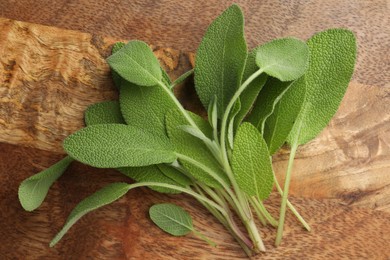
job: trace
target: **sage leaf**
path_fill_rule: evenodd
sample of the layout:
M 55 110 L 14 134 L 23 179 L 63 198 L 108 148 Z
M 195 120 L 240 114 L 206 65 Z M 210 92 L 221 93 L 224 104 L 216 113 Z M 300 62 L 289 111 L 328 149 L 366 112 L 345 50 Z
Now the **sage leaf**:
M 269 77 L 265 85 L 258 96 L 256 101 L 250 114 L 246 120 L 251 123 L 263 134 L 265 123 L 267 119 L 273 112 L 276 105 L 291 85 L 292 83 L 291 81 L 283 82 L 273 77 Z
M 309 56 L 309 51 L 306 43 L 298 39 L 292 38 L 280 38 L 282 39 L 277 39 L 264 44 L 257 49 L 256 58 L 256 64 L 265 72 L 269 75 L 277 78 L 282 81 L 292 81 L 302 76 L 305 72 L 308 66 Z
M 350 31 L 345 29 L 330 29 L 325 31 L 318 33 L 308 40 L 308 44 L 310 51 L 310 64 L 308 70 L 304 76 L 304 78 L 296 88 L 298 92 L 300 87 L 306 88 L 306 94 L 304 104 L 292 129 L 288 138 L 290 145 L 295 136 L 299 134 L 298 144 L 304 144 L 317 136 L 327 125 L 337 110 L 345 93 L 353 73 L 356 56 L 356 42 L 354 34 Z
M 178 85 L 182 83 L 183 82 L 194 73 L 194 69 L 192 69 L 184 73 L 180 76 L 171 84 L 171 88 L 173 88 Z
M 267 80 L 267 74 L 263 73 L 251 82 L 243 92 L 240 96 L 239 101 L 240 99 L 241 105 L 240 109 L 235 117 L 234 124 L 234 130 L 235 132 L 253 106 L 254 103 L 260 91 L 261 91 Z M 256 63 L 256 54 L 259 47 L 257 47 L 248 54 L 244 71 L 242 82 L 243 82 L 259 69 Z
M 112 123 L 125 124 L 125 122 L 122 116 L 119 103 L 118 101 L 104 101 L 106 102 L 102 102 L 94 104 L 89 106 L 85 112 L 85 122 L 87 126 L 99 124 L 110 124 Z
M 137 182 L 153 182 L 169 184 L 179 186 L 183 186 L 172 179 L 168 177 L 159 169 L 158 165 L 149 165 L 151 166 L 139 167 L 126 167 L 118 169 L 121 173 Z M 147 186 L 151 189 L 158 192 L 163 193 L 177 194 L 181 192 L 179 191 L 163 187 L 153 186 Z
M 213 21 L 207 30 L 205 35 L 202 40 L 197 51 L 195 65 L 195 89 L 204 107 L 207 109 L 213 96 L 217 96 L 218 117 L 221 118 L 227 105 L 238 88 L 240 84 L 247 54 L 247 49 L 244 34 L 244 19 L 241 9 L 236 5 L 232 5 Z
M 50 248 L 56 245 L 70 228 L 83 216 L 90 212 L 115 201 L 127 193 L 129 189 L 129 184 L 125 183 L 114 183 L 105 187 L 93 194 L 88 197 L 82 201 L 73 209 L 68 218 L 65 224 L 61 230 L 53 239 L 50 244 Z
M 168 140 L 152 134 L 140 128 L 119 124 L 100 124 L 87 127 L 76 132 L 65 139 L 64 144 L 65 151 L 73 158 L 83 163 L 99 168 L 108 168 L 131 167 L 144 166 L 161 163 L 170 163 L 174 161 L 176 157 L 172 147 Z
M 180 207 L 173 204 L 163 203 L 165 204 L 156 204 L 149 208 L 149 215 L 151 219 L 159 228 L 168 233 L 174 236 L 183 236 L 193 231 L 193 226 L 192 219 L 188 212 Z
M 162 87 L 148 88 L 142 87 L 126 82 L 120 87 L 120 98 L 119 96 L 121 110 L 123 117 L 128 125 L 145 129 L 159 136 L 165 136 L 165 114 L 172 109 L 177 109 L 173 101 Z
M 119 89 L 121 85 L 122 79 L 120 75 L 116 72 L 112 70 L 111 71 L 112 79 L 113 79 L 115 87 Z M 120 49 L 126 45 L 125 43 L 121 42 L 117 42 L 112 46 L 112 49 L 111 53 L 113 54 L 120 50 Z
M 131 82 L 140 86 L 153 86 L 158 85 L 162 78 L 162 73 L 159 62 L 148 45 L 144 42 L 134 40 L 136 41 L 131 41 L 114 53 L 107 59 L 107 61 L 112 69 L 120 75 L 124 80 Z
M 302 77 L 295 81 L 291 85 L 278 103 L 276 104 L 272 114 L 266 119 L 265 123 L 265 127 L 263 136 L 267 143 L 270 154 L 271 155 L 278 151 L 278 150 L 285 142 L 292 128 L 303 105 L 305 98 L 306 88 L 300 86 L 303 79 Z
M 246 122 L 239 127 L 234 140 L 234 147 L 232 155 L 232 165 L 234 176 L 240 189 L 250 196 L 255 196 L 262 200 L 267 199 L 273 189 L 273 173 L 272 166 L 267 145 L 262 136 L 255 126 Z
M 220 167 L 218 161 L 215 160 L 213 155 L 204 143 L 196 137 L 182 130 L 182 126 L 186 124 L 187 122 L 183 115 L 178 110 L 170 110 L 166 116 L 166 127 L 169 138 L 175 147 L 175 151 L 188 157 L 189 157 L 207 167 L 228 184 L 228 179 Z M 220 183 L 217 181 L 208 173 L 202 169 L 186 161 L 179 159 L 180 162 L 194 178 L 212 187 L 221 187 Z M 192 113 L 188 112 L 191 116 L 196 124 L 205 135 L 206 137 L 210 137 L 212 134 L 212 130 L 207 121 Z
M 19 200 L 23 208 L 27 211 L 33 211 L 41 205 L 45 198 L 51 185 L 63 174 L 71 162 L 73 161 L 71 157 L 68 156 L 58 162 L 45 170 L 26 179 L 20 184 L 18 192 Z

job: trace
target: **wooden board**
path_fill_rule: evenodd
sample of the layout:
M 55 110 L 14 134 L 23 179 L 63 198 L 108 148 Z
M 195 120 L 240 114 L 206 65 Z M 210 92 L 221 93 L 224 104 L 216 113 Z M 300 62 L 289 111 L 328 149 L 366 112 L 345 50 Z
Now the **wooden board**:
M 65 137 L 83 126 L 83 112 L 88 105 L 103 100 L 115 99 L 117 95 L 110 79 L 109 70 L 104 59 L 109 53 L 109 47 L 115 40 L 89 34 L 20 22 L 0 18 L 0 50 L 3 54 L 0 59 L 0 141 L 55 152 L 62 153 L 61 142 Z M 390 96 L 388 87 L 369 86 L 353 81 L 350 85 L 339 111 L 330 124 L 316 139 L 299 149 L 291 188 L 293 195 L 315 198 L 339 198 L 347 204 L 356 204 L 371 208 L 390 210 L 390 122 Z M 193 54 L 180 52 L 172 49 L 153 47 L 157 56 L 173 78 L 190 68 L 194 60 Z M 177 94 L 188 109 L 204 114 L 192 86 L 188 83 L 177 89 Z M 287 163 L 288 149 L 275 156 L 275 170 L 282 177 Z
M 107 184 L 116 181 L 129 181 L 124 176 L 111 170 L 94 169 L 75 162 L 49 192 L 47 199 L 39 209 L 33 212 L 25 212 L 18 203 L 17 190 L 19 183 L 25 178 L 59 160 L 63 156 L 45 151 L 2 143 L 0 147 L 0 182 L 4 185 L 0 192 L 0 259 L 42 259 L 245 259 L 245 254 L 219 223 L 198 203 L 192 198 L 182 195 L 164 195 L 145 189 L 132 190 L 124 197 L 110 205 L 86 215 L 70 230 L 56 247 L 50 249 L 47 245 L 62 226 L 73 207 L 83 198 Z M 276 249 L 273 245 L 275 229 L 260 226 L 260 231 L 268 251 L 255 259 L 389 259 L 390 252 L 387 246 L 390 242 L 390 214 L 382 211 L 343 206 L 337 200 L 291 199 L 303 216 L 307 219 L 313 230 L 309 233 L 302 229 L 292 216 L 288 213 L 284 239 L 282 245 Z M 174 202 L 189 210 L 194 220 L 194 226 L 219 245 L 214 249 L 191 234 L 184 237 L 172 237 L 159 230 L 149 219 L 147 215 L 148 208 L 155 203 Z M 279 197 L 274 195 L 265 204 L 275 215 L 278 209 Z

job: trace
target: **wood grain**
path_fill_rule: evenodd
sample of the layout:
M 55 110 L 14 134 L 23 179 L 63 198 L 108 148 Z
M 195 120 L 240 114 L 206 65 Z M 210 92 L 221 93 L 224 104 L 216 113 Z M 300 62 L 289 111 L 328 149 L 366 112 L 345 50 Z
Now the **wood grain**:
M 306 39 L 316 32 L 333 27 L 345 27 L 354 31 L 358 39 L 359 49 L 357 68 L 354 78 L 361 83 L 377 86 L 383 86 L 390 81 L 390 55 L 387 55 L 390 45 L 390 6 L 388 0 L 357 1 L 353 0 L 294 0 L 290 1 L 278 0 L 189 0 L 185 1 L 167 0 L 154 1 L 150 0 L 114 1 L 94 0 L 57 0 L 53 1 L 39 0 L 26 0 L 22 1 L 8 0 L 1 0 L 0 5 L 0 16 L 22 21 L 26 21 L 86 32 L 99 35 L 109 36 L 119 39 L 140 39 L 161 46 L 170 47 L 184 51 L 195 51 L 209 23 L 219 14 L 232 3 L 236 3 L 241 6 L 245 14 L 245 30 L 248 43 L 251 48 L 277 37 L 294 36 Z
M 83 126 L 83 112 L 88 105 L 103 100 L 115 99 L 117 95 L 110 79 L 109 71 L 104 59 L 109 54 L 109 46 L 114 40 L 88 34 L 9 20 L 0 18 L 0 53 L 4 54 L 0 58 L 0 141 L 62 153 L 61 143 L 65 137 Z M 390 210 L 390 177 L 388 173 L 390 168 L 390 96 L 389 88 L 363 84 L 353 81 L 337 114 L 326 129 L 314 140 L 301 148 L 298 152 L 291 188 L 293 195 L 314 198 L 339 198 L 347 204 L 356 204 L 375 209 Z M 156 55 L 173 78 L 189 68 L 194 60 L 194 55 L 167 48 L 153 47 Z M 186 108 L 204 115 L 191 83 L 178 87 L 176 93 Z M 275 169 L 279 176 L 283 175 L 289 150 L 284 150 L 275 157 Z
M 40 259 L 244 259 L 245 255 L 223 227 L 198 203 L 192 198 L 182 195 L 163 195 L 146 189 L 132 190 L 124 197 L 110 205 L 86 215 L 71 229 L 57 246 L 51 249 L 47 245 L 62 226 L 73 207 L 83 198 L 111 182 L 130 180 L 113 170 L 95 169 L 76 163 L 71 166 L 49 192 L 48 197 L 39 209 L 33 212 L 25 212 L 18 203 L 17 190 L 19 183 L 25 178 L 49 166 L 62 157 L 45 151 L 2 143 L 0 143 L 0 183 L 6 183 L 0 191 L 1 220 L 0 225 L 0 259 Z M 291 215 L 287 215 L 286 231 L 283 244 L 277 249 L 273 247 L 275 230 L 268 227 L 260 227 L 260 231 L 268 251 L 255 259 L 389 259 L 390 252 L 386 246 L 390 243 L 390 214 L 382 211 L 376 211 L 340 205 L 337 200 L 325 200 L 290 198 L 301 213 L 309 222 L 313 229 L 311 233 L 304 231 Z M 152 203 L 171 202 L 177 203 L 189 211 L 194 219 L 194 226 L 218 244 L 218 248 L 213 248 L 191 234 L 184 237 L 173 237 L 162 232 L 148 219 L 147 212 Z M 276 215 L 279 199 L 275 194 L 265 203 L 270 211 Z

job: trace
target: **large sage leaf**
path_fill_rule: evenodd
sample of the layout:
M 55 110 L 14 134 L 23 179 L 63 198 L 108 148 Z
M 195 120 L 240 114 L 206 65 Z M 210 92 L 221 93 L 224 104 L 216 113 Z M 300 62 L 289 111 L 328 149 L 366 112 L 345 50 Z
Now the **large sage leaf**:
M 124 80 L 131 82 L 140 86 L 152 86 L 156 85 L 161 81 L 162 77 L 162 73 L 159 62 L 148 45 L 144 42 L 134 40 L 136 41 L 131 41 L 121 48 L 118 46 L 119 49 L 108 58 L 107 61 L 112 69 L 120 75 Z
M 70 228 L 83 216 L 92 211 L 106 205 L 111 203 L 118 199 L 127 193 L 129 189 L 129 184 L 125 183 L 113 183 L 103 188 L 85 199 L 78 204 L 73 210 L 70 214 L 65 224 L 61 230 L 53 239 L 50 244 L 50 248 L 56 245 Z
M 160 228 L 164 231 L 174 236 L 183 236 L 193 231 L 193 226 L 192 219 L 188 212 L 187 212 L 182 208 L 173 204 L 163 203 L 165 204 L 156 204 L 152 206 L 149 210 L 149 215 L 152 221 Z
M 205 166 L 215 173 L 227 183 L 228 183 L 227 177 L 221 169 L 219 164 L 215 159 L 212 154 L 206 146 L 200 139 L 185 131 L 181 128 L 188 123 L 180 111 L 170 110 L 166 116 L 166 126 L 169 138 L 175 147 L 175 151 L 188 157 L 189 157 Z M 212 187 L 221 187 L 221 185 L 208 173 L 199 167 L 192 164 L 184 160 L 179 159 L 180 163 L 192 174 L 194 178 Z M 212 130 L 208 122 L 196 115 L 188 112 L 202 132 L 209 138 L 212 134 Z
M 45 170 L 26 179 L 20 184 L 18 192 L 19 200 L 23 208 L 27 211 L 32 211 L 39 207 L 42 203 L 46 196 L 50 187 L 63 173 L 67 168 L 72 161 L 73 161 L 71 157 L 68 156 L 63 159 Z
M 259 131 L 254 126 L 249 123 L 243 123 L 238 129 L 234 141 L 234 147 L 232 155 L 232 166 L 234 175 L 238 185 L 239 185 L 240 189 L 250 196 L 255 196 L 262 200 L 267 199 L 272 190 L 273 184 L 273 173 L 272 166 L 267 147 L 267 145 Z
M 265 72 L 269 75 L 277 78 L 282 81 L 292 81 L 302 76 L 305 72 L 307 68 L 309 59 L 309 51 L 306 43 L 298 39 L 292 38 L 280 38 L 282 39 L 277 39 L 260 46 L 257 50 L 256 59 L 256 64 Z
M 217 18 L 212 23 L 209 27 L 198 48 L 196 57 L 195 76 L 195 87 L 198 95 L 204 107 L 207 109 L 211 100 L 216 96 L 217 98 L 218 115 L 221 119 L 227 105 L 238 88 L 240 84 L 247 54 L 247 49 L 244 34 L 244 19 L 241 9 L 236 5 L 232 5 Z
M 121 124 L 125 124 L 125 122 L 123 118 L 120 110 L 120 106 L 118 101 L 104 101 L 106 102 L 97 103 L 90 106 L 89 106 L 85 112 L 85 122 L 87 126 L 99 124 L 109 124 L 114 123 Z
M 144 166 L 161 163 L 172 163 L 176 158 L 172 146 L 167 139 L 165 139 L 160 136 L 156 136 L 140 128 L 119 124 L 101 124 L 86 127 L 71 135 L 64 140 L 64 148 L 71 157 L 79 161 L 92 166 L 100 168 L 112 168 L 127 167 Z
M 351 31 L 343 29 L 331 29 L 316 34 L 308 40 L 308 44 L 310 51 L 310 64 L 303 80 L 299 81 L 300 85 L 294 88 L 297 92 L 301 88 L 305 88 L 306 92 L 305 101 L 292 130 L 287 141 L 290 143 L 294 140 L 296 135 L 299 135 L 298 144 L 303 144 L 316 137 L 329 122 L 337 110 L 345 93 L 353 73 L 356 56 L 356 43 L 354 35 Z

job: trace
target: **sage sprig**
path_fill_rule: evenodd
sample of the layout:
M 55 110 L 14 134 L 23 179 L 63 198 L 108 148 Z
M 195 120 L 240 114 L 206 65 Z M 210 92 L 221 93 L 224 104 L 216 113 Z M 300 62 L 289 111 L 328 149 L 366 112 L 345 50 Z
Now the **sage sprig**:
M 276 39 L 248 51 L 244 35 L 244 17 L 238 5 L 232 5 L 210 25 L 198 49 L 194 69 L 185 73 L 175 81 L 171 80 L 147 44 L 140 41 L 114 44 L 111 56 L 107 60 L 112 70 L 113 80 L 119 91 L 119 101 L 107 101 L 90 106 L 85 113 L 86 127 L 69 136 L 64 142 L 64 148 L 69 156 L 44 171 L 25 180 L 19 187 L 19 198 L 22 206 L 30 212 L 40 206 L 53 182 L 62 175 L 71 161 L 76 160 L 98 168 L 113 168 L 134 180 L 134 184 L 114 183 L 84 199 L 71 213 L 63 228 L 49 245 L 54 246 L 82 216 L 122 197 L 131 189 L 146 186 L 157 192 L 174 194 L 185 193 L 196 198 L 232 234 L 248 256 L 266 249 L 255 221 L 254 212 L 262 224 L 277 228 L 275 245 L 279 245 L 282 238 L 286 209 L 289 208 L 308 231 L 309 226 L 288 199 L 288 194 L 294 158 L 298 146 L 311 140 L 326 126 L 338 108 L 352 75 L 356 57 L 356 43 L 353 33 L 345 29 L 332 29 L 316 34 L 306 42 L 292 37 Z M 171 235 L 182 236 L 191 232 L 214 247 L 213 242 L 195 229 L 189 213 L 176 205 L 163 203 L 151 207 L 149 212 L 151 220 L 160 228 Z M 173 88 L 194 73 L 195 89 L 203 105 L 208 112 L 208 121 L 184 109 L 173 93 Z M 272 156 L 285 143 L 292 146 L 284 186 L 280 187 L 272 168 Z M 264 205 L 275 185 L 282 198 L 279 219 L 272 216 Z

